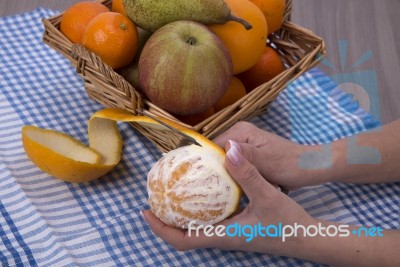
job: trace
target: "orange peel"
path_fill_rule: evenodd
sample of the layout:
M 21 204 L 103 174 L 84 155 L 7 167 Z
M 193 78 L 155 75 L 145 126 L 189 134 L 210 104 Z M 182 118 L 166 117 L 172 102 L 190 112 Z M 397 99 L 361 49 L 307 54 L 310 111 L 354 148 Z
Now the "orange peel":
M 175 227 L 186 228 L 192 220 L 195 225 L 214 224 L 224 219 L 233 213 L 238 207 L 241 194 L 241 189 L 231 177 L 224 166 L 225 151 L 213 142 L 197 132 L 193 131 L 165 118 L 157 118 L 163 122 L 195 139 L 200 146 L 194 144 L 180 147 L 164 154 L 162 158 L 154 164 L 148 174 L 147 185 L 151 210 L 165 223 Z M 70 182 L 87 182 L 99 178 L 113 169 L 121 159 L 122 149 L 122 139 L 117 127 L 117 122 L 135 122 L 157 130 L 167 130 L 167 127 L 146 116 L 136 116 L 118 109 L 107 108 L 96 112 L 90 119 L 88 123 L 88 131 L 89 147 L 68 135 L 53 130 L 43 129 L 30 125 L 22 127 L 22 138 L 23 146 L 27 155 L 41 170 L 62 180 Z
M 144 123 L 154 127 L 164 127 L 150 118 L 143 116 L 135 116 L 122 110 L 108 108 L 96 112 L 90 119 L 88 123 L 88 131 L 89 147 L 68 135 L 54 130 L 42 129 L 35 126 L 29 125 L 22 127 L 22 141 L 24 149 L 29 159 L 39 168 L 45 172 L 55 177 L 68 182 L 84 183 L 99 178 L 113 169 L 119 162 L 121 158 L 122 148 L 122 139 L 116 124 L 117 121 Z

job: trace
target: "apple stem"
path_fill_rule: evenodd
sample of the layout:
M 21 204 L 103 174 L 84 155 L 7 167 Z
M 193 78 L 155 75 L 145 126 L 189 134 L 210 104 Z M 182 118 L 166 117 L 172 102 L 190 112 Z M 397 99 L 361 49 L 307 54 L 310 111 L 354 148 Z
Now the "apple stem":
M 246 30 L 248 30 L 252 29 L 253 26 L 245 20 L 236 16 L 232 14 L 231 13 L 228 17 L 228 21 L 235 21 L 240 23 L 244 26 Z
M 186 42 L 190 45 L 194 45 L 198 42 L 197 41 L 195 37 L 189 37 L 187 41 Z

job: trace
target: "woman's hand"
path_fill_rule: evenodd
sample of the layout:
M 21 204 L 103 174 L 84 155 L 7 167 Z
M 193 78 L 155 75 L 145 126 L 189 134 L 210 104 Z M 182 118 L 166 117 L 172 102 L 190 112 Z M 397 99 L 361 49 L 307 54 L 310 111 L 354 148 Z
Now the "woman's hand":
M 358 236 L 349 233 L 359 228 L 355 226 L 347 226 L 348 236 L 333 235 L 327 236 L 326 231 L 315 235 L 305 236 L 301 229 L 296 236 L 287 235 L 284 242 L 282 236 L 272 237 L 258 234 L 249 240 L 249 235 L 239 236 L 207 236 L 202 228 L 196 234 L 196 230 L 188 231 L 171 227 L 164 224 L 150 211 L 143 211 L 143 215 L 153 232 L 178 250 L 191 250 L 199 248 L 218 248 L 226 250 L 236 250 L 256 252 L 293 257 L 336 266 L 400 266 L 400 257 L 398 251 L 398 241 L 400 237 L 400 230 L 385 230 L 381 236 Z M 324 229 L 338 229 L 346 226 L 331 222 L 322 221 L 312 218 L 303 208 L 264 179 L 253 165 L 241 154 L 243 145 L 230 141 L 225 167 L 242 188 L 249 200 L 248 205 L 239 213 L 217 224 L 226 226 L 230 225 L 253 226 L 261 226 L 266 227 L 280 223 L 284 226 L 291 226 L 298 225 L 306 227 L 324 227 Z
M 274 184 L 278 184 L 289 190 L 294 190 L 306 186 L 319 184 L 325 182 L 327 178 L 328 170 L 313 170 L 304 168 L 300 166 L 300 156 L 310 151 L 316 151 L 320 149 L 320 146 L 307 146 L 298 144 L 266 131 L 258 128 L 252 124 L 247 122 L 239 122 L 213 140 L 220 146 L 229 149 L 229 140 L 233 140 L 240 143 L 241 152 L 248 161 L 255 166 L 262 176 L 270 182 Z
M 218 224 L 226 226 L 233 224 L 246 225 L 254 226 L 259 224 L 265 227 L 271 224 L 277 225 L 281 223 L 284 225 L 292 225 L 296 223 L 307 226 L 315 222 L 313 218 L 307 214 L 303 208 L 264 179 L 257 170 L 241 153 L 242 149 L 241 145 L 235 142 L 231 142 L 227 153 L 226 168 L 242 188 L 249 200 L 248 205 L 238 214 Z M 287 238 L 284 243 L 280 237 L 257 236 L 249 241 L 248 236 L 234 237 L 227 236 L 219 237 L 215 235 L 211 237 L 206 236 L 202 230 L 197 237 L 195 231 L 188 232 L 183 230 L 167 226 L 162 222 L 150 211 L 144 211 L 143 214 L 153 232 L 167 242 L 171 244 L 178 250 L 189 250 L 199 248 L 209 248 L 214 247 L 227 250 L 239 250 L 270 253 L 282 255 L 290 255 L 299 247 L 300 238 Z

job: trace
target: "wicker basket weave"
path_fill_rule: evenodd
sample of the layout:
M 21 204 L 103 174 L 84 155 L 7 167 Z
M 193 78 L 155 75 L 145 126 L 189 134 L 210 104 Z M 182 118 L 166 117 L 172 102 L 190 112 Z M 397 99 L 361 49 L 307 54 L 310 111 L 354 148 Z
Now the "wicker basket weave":
M 174 120 L 184 126 L 191 128 L 205 136 L 211 139 L 237 122 L 262 114 L 267 108 L 269 103 L 292 81 L 317 64 L 325 54 L 325 45 L 323 40 L 310 31 L 290 22 L 290 18 L 292 7 L 292 0 L 286 0 L 286 9 L 282 28 L 277 32 L 269 36 L 269 42 L 279 53 L 287 69 L 270 81 L 258 87 L 233 104 L 194 126 L 184 124 L 167 112 L 158 107 L 147 99 L 120 75 L 102 62 L 100 58 L 80 45 L 72 44 L 59 30 L 62 13 L 49 19 L 43 19 L 45 30 L 43 37 L 43 41 L 54 49 L 62 53 L 76 68 L 78 74 L 83 78 L 86 91 L 91 98 L 107 107 L 120 108 L 137 115 L 137 109 L 144 109 L 153 115 L 160 116 Z M 179 141 L 179 136 L 168 130 L 162 131 L 144 127 L 132 122 L 133 127 L 152 141 L 160 151 L 165 152 L 175 148 Z M 110 8 L 111 0 L 98 1 Z

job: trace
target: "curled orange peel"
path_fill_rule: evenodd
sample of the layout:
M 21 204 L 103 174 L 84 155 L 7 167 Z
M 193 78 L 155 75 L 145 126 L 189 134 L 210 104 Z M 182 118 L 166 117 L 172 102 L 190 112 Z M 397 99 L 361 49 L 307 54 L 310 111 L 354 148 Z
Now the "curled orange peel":
M 122 139 L 117 127 L 117 122 L 134 122 L 160 130 L 167 128 L 147 116 L 136 116 L 119 109 L 106 108 L 93 114 L 88 123 L 88 132 L 89 146 L 78 141 L 69 135 L 53 130 L 44 129 L 30 125 L 22 127 L 22 141 L 24 149 L 29 159 L 39 168 L 45 172 L 59 179 L 70 182 L 77 182 L 82 183 L 91 181 L 100 177 L 112 170 L 120 162 L 122 151 Z M 225 154 L 224 150 L 208 139 L 200 134 L 165 118 L 158 118 L 162 121 L 194 138 L 203 146 L 211 148 L 223 158 Z

